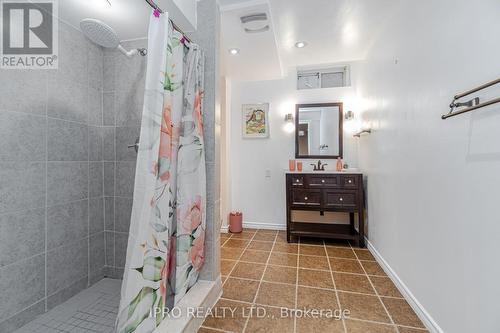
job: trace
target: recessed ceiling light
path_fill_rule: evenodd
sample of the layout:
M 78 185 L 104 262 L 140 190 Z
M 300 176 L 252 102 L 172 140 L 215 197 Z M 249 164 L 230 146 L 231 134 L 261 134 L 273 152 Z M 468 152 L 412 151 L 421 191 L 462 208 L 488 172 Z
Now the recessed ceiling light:
M 231 48 L 230 50 L 229 48 L 229 52 L 231 55 L 235 55 L 239 54 L 240 50 L 236 48 Z
M 307 44 L 307 43 L 303 41 L 300 41 L 295 43 L 295 47 L 299 48 L 303 48 L 308 45 Z

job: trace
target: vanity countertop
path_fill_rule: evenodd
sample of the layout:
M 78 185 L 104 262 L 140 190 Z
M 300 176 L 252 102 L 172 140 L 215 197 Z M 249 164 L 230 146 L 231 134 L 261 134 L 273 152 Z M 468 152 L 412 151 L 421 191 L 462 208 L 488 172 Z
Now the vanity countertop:
M 284 170 L 286 174 L 362 174 L 362 172 L 358 169 L 345 169 L 342 171 L 331 170 L 319 171 L 308 170 L 296 171 L 291 171 L 286 169 Z

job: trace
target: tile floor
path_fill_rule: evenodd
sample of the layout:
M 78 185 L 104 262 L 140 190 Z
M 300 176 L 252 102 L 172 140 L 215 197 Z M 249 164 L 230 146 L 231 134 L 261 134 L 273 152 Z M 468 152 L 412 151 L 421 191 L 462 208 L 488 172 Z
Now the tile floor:
M 15 333 L 57 333 L 61 332 L 74 333 L 109 333 L 114 332 L 114 326 L 119 304 L 120 296 L 121 280 L 104 279 L 87 289 L 79 293 L 67 301 L 57 306 L 14 332 Z
M 335 332 L 360 333 L 422 333 L 427 332 L 418 318 L 368 250 L 351 247 L 349 243 L 341 243 L 302 239 L 297 243 L 289 245 L 286 241 L 286 233 L 282 231 L 258 230 L 245 230 L 240 234 L 222 234 L 221 239 L 221 269 L 223 284 L 223 294 L 215 309 L 212 316 L 207 316 L 200 333 L 216 332 L 315 333 Z M 310 309 L 325 310 L 348 309 L 350 313 L 349 319 L 337 320 L 329 318 L 318 319 L 280 316 L 281 308 L 292 309 Z M 249 316 L 251 304 L 267 312 L 265 317 Z M 220 318 L 225 307 L 236 309 L 233 315 Z

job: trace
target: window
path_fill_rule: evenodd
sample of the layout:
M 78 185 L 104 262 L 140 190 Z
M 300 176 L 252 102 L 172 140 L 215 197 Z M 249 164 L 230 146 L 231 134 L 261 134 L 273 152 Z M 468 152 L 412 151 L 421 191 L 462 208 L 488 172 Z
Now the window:
M 299 70 L 297 74 L 297 89 L 301 90 L 306 89 L 330 88 L 339 87 L 345 87 L 350 85 L 349 74 L 349 66 L 343 66 L 341 67 L 336 67 L 323 69 L 313 70 Z

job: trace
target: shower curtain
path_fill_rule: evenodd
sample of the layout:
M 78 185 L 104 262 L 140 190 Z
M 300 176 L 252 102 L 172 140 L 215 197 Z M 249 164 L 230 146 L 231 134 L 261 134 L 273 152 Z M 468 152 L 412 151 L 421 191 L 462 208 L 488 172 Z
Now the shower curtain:
M 162 322 L 164 309 L 171 309 L 197 281 L 204 260 L 206 193 L 205 154 L 204 148 L 202 110 L 204 56 L 198 46 L 192 43 L 185 47 L 185 38 L 173 29 L 166 13 L 159 15 L 151 14 L 148 36 L 148 58 L 144 104 L 141 127 L 140 144 L 137 160 L 132 214 L 125 269 L 116 328 L 116 332 L 151 332 Z

